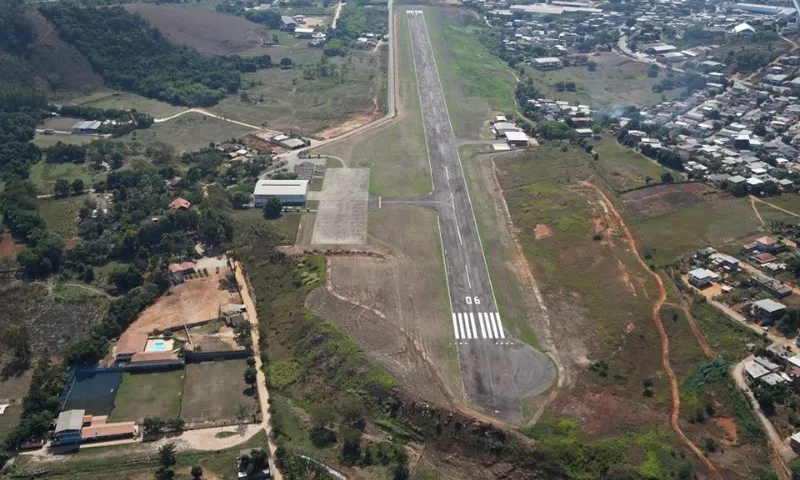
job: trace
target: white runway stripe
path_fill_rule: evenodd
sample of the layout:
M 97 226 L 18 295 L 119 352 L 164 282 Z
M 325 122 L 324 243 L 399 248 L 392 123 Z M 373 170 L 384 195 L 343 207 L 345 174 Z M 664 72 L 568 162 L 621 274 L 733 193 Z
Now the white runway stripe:
M 490 316 L 492 328 L 494 334 L 493 338 L 498 339 L 500 338 L 498 332 L 497 326 L 495 322 L 495 313 L 489 313 Z
M 501 339 L 505 339 L 504 331 L 503 328 L 499 312 L 497 314 L 497 320 L 498 328 L 500 336 Z
M 454 331 L 455 333 L 455 337 L 457 340 L 461 338 L 460 337 L 458 327 L 457 318 L 456 313 L 452 313 Z
M 487 336 L 489 339 L 493 339 L 494 337 L 492 330 L 491 322 L 489 312 L 484 314 L 487 332 Z
M 477 330 L 475 322 L 474 314 L 471 312 L 469 313 L 471 328 L 472 328 L 473 338 L 477 339 L 478 337 Z
M 458 317 L 458 321 L 460 333 L 460 338 L 463 339 L 467 338 L 465 334 L 464 329 L 462 313 L 458 313 L 457 315 Z
M 466 334 L 468 339 L 472 339 L 473 337 L 472 333 L 470 329 L 470 325 L 468 315 L 465 311 L 464 316 L 464 322 Z
M 478 318 L 480 326 L 481 334 L 481 338 L 485 339 L 486 337 L 487 339 L 484 321 L 484 314 L 482 313 L 478 313 Z

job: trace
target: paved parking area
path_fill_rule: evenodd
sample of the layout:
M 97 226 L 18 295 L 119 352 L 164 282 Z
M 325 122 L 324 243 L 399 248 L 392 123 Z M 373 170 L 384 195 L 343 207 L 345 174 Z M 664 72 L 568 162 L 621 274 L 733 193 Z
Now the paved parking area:
M 368 191 L 370 170 L 366 168 L 332 168 L 326 170 L 324 182 L 322 191 L 309 195 L 309 199 L 318 200 L 319 204 L 311 244 L 362 244 L 366 242 L 367 213 L 368 205 Z

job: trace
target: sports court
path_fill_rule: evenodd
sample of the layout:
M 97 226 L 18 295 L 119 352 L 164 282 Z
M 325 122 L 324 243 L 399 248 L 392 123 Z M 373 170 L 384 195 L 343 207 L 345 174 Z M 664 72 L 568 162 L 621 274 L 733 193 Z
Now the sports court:
M 88 415 L 109 415 L 114 407 L 115 399 L 122 381 L 122 369 L 85 369 L 76 371 L 66 390 L 66 395 L 62 410 L 84 409 Z
M 365 168 L 330 168 L 326 170 L 322 192 L 310 192 L 309 200 L 319 200 L 319 204 L 311 244 L 362 244 L 366 242 L 366 236 L 369 180 L 370 170 Z

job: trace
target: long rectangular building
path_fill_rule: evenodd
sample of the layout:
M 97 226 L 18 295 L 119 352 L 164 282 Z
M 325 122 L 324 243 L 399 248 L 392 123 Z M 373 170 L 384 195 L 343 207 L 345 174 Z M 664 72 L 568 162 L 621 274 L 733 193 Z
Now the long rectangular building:
M 309 180 L 259 180 L 256 185 L 253 193 L 256 207 L 262 207 L 271 197 L 277 197 L 283 205 L 292 204 L 305 204 L 309 185 Z

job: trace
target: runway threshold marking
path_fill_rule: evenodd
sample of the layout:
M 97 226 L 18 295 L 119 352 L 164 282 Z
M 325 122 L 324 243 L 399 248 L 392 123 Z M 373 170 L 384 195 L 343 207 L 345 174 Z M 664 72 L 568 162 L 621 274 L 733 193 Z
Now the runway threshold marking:
M 500 317 L 499 312 L 493 312 L 489 313 L 481 312 L 477 312 L 477 323 L 475 319 L 475 312 L 463 312 L 461 313 L 452 313 L 453 327 L 456 340 L 488 339 L 495 340 L 505 340 L 505 334 Z M 512 343 L 506 342 L 494 342 L 498 345 L 512 345 Z M 480 337 L 478 331 L 478 326 L 480 326 Z
M 458 328 L 457 317 L 456 313 L 452 313 L 453 324 L 456 340 L 459 340 L 460 338 L 459 332 Z

